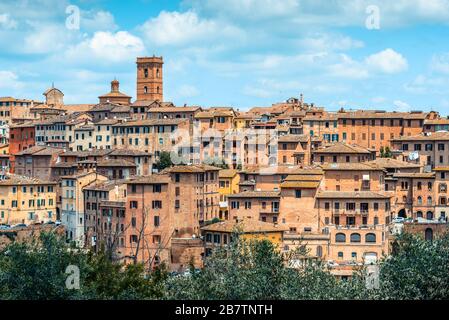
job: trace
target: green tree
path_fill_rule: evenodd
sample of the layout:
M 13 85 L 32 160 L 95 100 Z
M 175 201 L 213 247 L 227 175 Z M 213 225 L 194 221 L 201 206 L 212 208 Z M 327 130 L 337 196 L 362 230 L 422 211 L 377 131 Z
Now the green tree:
M 42 300 L 85 299 L 151 299 L 163 297 L 162 285 L 166 279 L 167 273 L 164 267 L 147 275 L 142 265 L 125 265 L 112 262 L 107 255 L 102 253 L 98 254 L 89 253 L 74 247 L 68 246 L 62 238 L 53 233 L 42 233 L 38 239 L 30 243 L 12 243 L 0 251 L 0 299 Z M 79 271 L 79 289 L 71 289 L 66 286 L 66 281 L 69 275 L 65 273 L 68 266 L 76 266 Z
M 155 164 L 155 168 L 160 171 L 165 169 L 166 168 L 173 166 L 173 163 L 171 159 L 171 153 L 166 151 L 162 151 L 160 154 L 158 161 Z
M 245 241 L 238 239 L 238 235 L 233 235 L 234 241 L 226 248 L 218 248 L 214 250 L 211 256 L 206 258 L 204 268 L 187 276 L 178 276 L 169 278 L 167 282 L 167 298 L 174 299 L 219 299 L 223 300 L 236 299 L 252 300 L 257 299 L 271 300 L 276 299 L 332 299 L 349 297 L 353 298 L 361 296 L 357 290 L 360 286 L 355 285 L 355 280 L 344 283 L 335 279 L 322 264 L 305 259 L 304 266 L 300 268 L 289 268 L 289 260 L 294 258 L 295 254 L 286 256 L 280 252 L 278 248 L 268 241 Z M 305 256 L 303 251 L 298 256 Z M 353 289 L 355 293 L 350 294 Z
M 391 151 L 389 147 L 388 146 L 384 148 L 385 147 L 381 146 L 380 151 L 380 157 L 383 158 L 392 158 L 392 156 L 393 156 Z
M 449 299 L 449 236 L 447 235 L 432 241 L 425 240 L 415 235 L 403 234 L 395 242 L 395 249 L 393 254 L 383 260 L 380 269 L 380 288 L 376 294 L 375 298 L 384 299 L 416 299 L 420 300 L 427 299 Z

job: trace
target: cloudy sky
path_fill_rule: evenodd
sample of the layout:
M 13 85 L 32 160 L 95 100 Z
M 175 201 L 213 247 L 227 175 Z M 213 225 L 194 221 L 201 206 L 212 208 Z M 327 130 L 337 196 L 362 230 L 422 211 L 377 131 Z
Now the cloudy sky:
M 449 0 L 179 0 L 137 0 L 131 1 L 81 0 L 77 1 L 55 0 L 0 0 L 0 95 L 43 100 L 42 93 L 53 83 L 65 93 L 65 103 L 96 103 L 98 96 L 109 91 L 110 81 L 116 77 L 121 83 L 121 91 L 135 97 L 135 57 L 145 55 L 164 55 L 165 99 L 178 105 L 233 106 L 241 110 L 254 106 L 266 106 L 303 93 L 307 101 L 335 110 L 341 107 L 352 108 L 402 110 L 435 110 L 447 115 L 449 108 Z M 78 25 L 76 12 L 79 8 Z

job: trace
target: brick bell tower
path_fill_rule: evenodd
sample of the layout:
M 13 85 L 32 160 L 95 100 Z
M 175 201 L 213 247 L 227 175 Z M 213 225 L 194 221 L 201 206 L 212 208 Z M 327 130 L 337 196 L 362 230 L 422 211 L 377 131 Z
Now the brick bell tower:
M 138 57 L 136 62 L 137 66 L 137 100 L 156 100 L 163 101 L 163 57 Z

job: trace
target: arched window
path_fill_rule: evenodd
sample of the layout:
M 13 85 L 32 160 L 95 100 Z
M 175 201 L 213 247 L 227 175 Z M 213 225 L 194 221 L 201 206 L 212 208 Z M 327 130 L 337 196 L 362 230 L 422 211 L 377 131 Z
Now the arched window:
M 446 198 L 444 197 L 440 197 L 440 205 L 444 205 L 442 206 L 446 205 Z
M 426 215 L 426 219 L 431 220 L 433 220 L 433 212 L 429 211 L 428 211 Z
M 157 91 L 158 95 L 160 92 L 160 88 L 161 87 L 157 86 Z
M 439 186 L 439 192 L 442 193 L 443 193 L 447 192 L 447 184 L 445 183 L 440 183 Z
M 422 218 L 423 216 L 423 215 L 422 211 L 418 211 L 417 214 L 417 218 Z
M 318 245 L 320 246 L 317 246 L 316 251 L 317 258 L 318 257 L 322 257 L 322 246 Z
M 432 204 L 432 198 L 433 197 L 429 196 L 427 198 L 427 204 L 430 205 Z
M 148 88 L 146 85 L 144 88 L 144 93 L 147 94 L 148 92 Z
M 148 70 L 146 67 L 144 70 L 144 77 L 147 78 L 148 78 Z
M 335 242 L 343 243 L 346 242 L 346 235 L 342 233 L 337 233 L 335 237 Z
M 156 72 L 156 78 L 159 78 L 159 69 L 157 69 Z
M 376 241 L 376 235 L 373 233 L 369 233 L 365 235 L 365 242 L 368 243 L 375 243 Z
M 353 242 L 357 243 L 361 242 L 361 237 L 359 233 L 354 233 L 352 234 L 351 234 L 350 238 L 350 242 L 354 243 Z
M 432 182 L 428 182 L 428 190 L 431 191 L 432 189 Z
M 407 197 L 405 196 L 402 197 L 403 203 L 406 203 L 407 201 Z
M 417 201 L 420 206 L 422 203 L 422 197 L 420 196 L 418 196 Z
M 427 228 L 425 231 L 425 239 L 429 241 L 432 241 L 433 239 L 433 230 L 431 228 Z

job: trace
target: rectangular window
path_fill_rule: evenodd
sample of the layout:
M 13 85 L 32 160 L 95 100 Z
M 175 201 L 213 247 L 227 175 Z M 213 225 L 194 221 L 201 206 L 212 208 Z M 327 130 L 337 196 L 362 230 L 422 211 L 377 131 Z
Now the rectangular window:
M 158 200 L 153 200 L 152 203 L 152 208 L 155 209 L 162 209 L 162 201 Z

